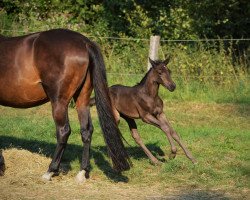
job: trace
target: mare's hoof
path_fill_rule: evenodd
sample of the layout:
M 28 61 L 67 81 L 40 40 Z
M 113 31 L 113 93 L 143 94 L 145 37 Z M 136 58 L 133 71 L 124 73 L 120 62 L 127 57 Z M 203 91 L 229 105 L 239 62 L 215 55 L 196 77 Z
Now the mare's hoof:
M 0 167 L 0 176 L 3 176 L 5 171 L 5 165 L 3 163 Z
M 46 181 L 51 181 L 52 175 L 53 177 L 53 172 L 46 172 L 42 177 L 43 180 Z
M 85 181 L 86 183 L 86 171 L 85 170 L 81 170 L 77 175 L 76 178 L 76 182 L 80 184 L 84 183 Z
M 0 170 L 0 176 L 3 176 L 4 175 L 4 171 L 2 170 Z

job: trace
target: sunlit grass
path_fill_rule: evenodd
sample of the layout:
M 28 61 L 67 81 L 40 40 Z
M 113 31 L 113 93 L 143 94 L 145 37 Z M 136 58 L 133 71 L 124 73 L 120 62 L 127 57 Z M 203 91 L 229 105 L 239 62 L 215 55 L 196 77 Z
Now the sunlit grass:
M 140 148 L 135 143 L 130 134 L 126 123 L 122 119 L 119 126 L 123 135 L 129 144 L 126 147 L 131 157 L 133 164 L 131 170 L 123 173 L 122 177 L 113 172 L 110 164 L 97 118 L 95 108 L 91 109 L 92 116 L 95 129 L 92 142 L 91 173 L 91 177 L 113 182 L 125 180 L 132 185 L 148 184 L 157 185 L 163 187 L 221 189 L 227 191 L 229 187 L 231 191 L 240 191 L 249 187 L 249 173 L 250 111 L 250 107 L 246 104 L 225 104 L 181 102 L 177 102 L 165 101 L 165 112 L 172 125 L 181 136 L 182 139 L 199 162 L 198 165 L 193 165 L 185 156 L 179 147 L 177 157 L 173 160 L 169 160 L 168 156 L 170 149 L 167 139 L 162 131 L 138 120 L 138 128 L 143 140 L 156 157 L 160 159 L 165 158 L 166 162 L 159 166 L 153 166 Z M 47 105 L 31 109 L 22 110 L 0 107 L 0 148 L 18 147 L 43 154 L 47 156 L 51 156 L 54 150 L 56 141 L 54 124 L 51 116 L 49 103 Z M 70 170 L 75 173 L 79 170 L 82 148 L 82 144 L 79 132 L 79 126 L 75 109 L 70 108 L 69 112 L 72 130 L 72 133 L 69 139 L 67 148 L 62 162 L 70 167 Z

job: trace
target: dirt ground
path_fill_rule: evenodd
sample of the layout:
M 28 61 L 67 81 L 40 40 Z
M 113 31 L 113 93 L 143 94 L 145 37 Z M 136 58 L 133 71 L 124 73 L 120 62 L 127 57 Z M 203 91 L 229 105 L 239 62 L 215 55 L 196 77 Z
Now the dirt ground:
M 26 150 L 12 148 L 4 151 L 4 154 L 6 162 L 6 171 L 5 176 L 0 177 L 0 200 L 23 199 L 56 199 L 69 199 L 73 200 L 80 199 L 117 199 L 122 200 L 133 199 L 160 200 L 165 199 L 169 200 L 178 199 L 182 200 L 201 199 L 238 199 L 240 196 L 224 193 L 217 191 L 212 191 L 196 190 L 190 191 L 172 188 L 171 187 L 162 189 L 159 185 L 132 185 L 128 183 L 117 183 L 99 178 L 94 175 L 83 184 L 80 185 L 75 182 L 75 173 L 70 172 L 66 175 L 61 175 L 54 177 L 52 181 L 44 182 L 41 178 L 42 174 L 46 171 L 51 159 L 38 154 L 32 153 Z M 248 199 L 249 195 L 249 191 L 245 191 L 246 194 L 244 198 Z

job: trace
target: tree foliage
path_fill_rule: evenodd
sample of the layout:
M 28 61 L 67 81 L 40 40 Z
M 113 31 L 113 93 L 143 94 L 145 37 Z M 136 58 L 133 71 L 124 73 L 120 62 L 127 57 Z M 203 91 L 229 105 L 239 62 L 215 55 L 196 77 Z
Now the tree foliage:
M 228 38 L 245 38 L 250 36 L 250 4 L 248 0 L 203 0 L 205 1 L 191 0 L 135 0 L 74 0 L 70 1 L 66 0 L 2 0 L 0 3 L 0 14 L 3 13 L 9 17 L 16 20 L 20 23 L 29 24 L 30 21 L 37 21 L 37 25 L 41 21 L 48 21 L 49 24 L 57 21 L 59 25 L 66 24 L 73 26 L 77 26 L 84 30 L 89 30 L 98 34 L 103 35 L 107 34 L 112 36 L 148 37 L 153 34 L 159 34 L 166 39 L 193 39 L 202 37 L 215 38 L 213 37 Z

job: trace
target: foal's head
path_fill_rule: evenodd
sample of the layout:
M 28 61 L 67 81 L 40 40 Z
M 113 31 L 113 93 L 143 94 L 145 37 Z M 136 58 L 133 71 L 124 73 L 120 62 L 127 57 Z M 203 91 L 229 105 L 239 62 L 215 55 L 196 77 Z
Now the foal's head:
M 167 65 L 169 63 L 170 57 L 168 57 L 163 61 L 160 60 L 154 61 L 149 58 L 150 63 L 151 63 L 154 76 L 154 78 L 157 83 L 162 85 L 167 88 L 171 92 L 175 90 L 176 86 L 172 79 L 171 78 L 171 72 Z

